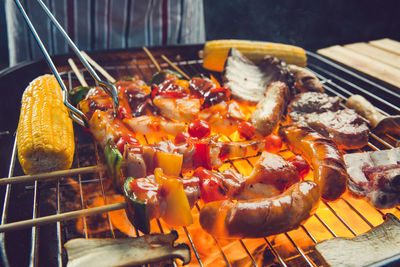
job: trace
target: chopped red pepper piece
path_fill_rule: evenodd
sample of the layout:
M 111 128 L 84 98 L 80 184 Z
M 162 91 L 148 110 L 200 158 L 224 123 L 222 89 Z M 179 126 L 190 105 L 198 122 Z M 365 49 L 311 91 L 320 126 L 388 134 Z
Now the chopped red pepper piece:
M 182 144 L 187 142 L 190 137 L 189 133 L 185 131 L 183 131 L 179 133 L 175 136 L 174 143 L 177 144 Z
M 123 106 L 119 105 L 121 106 L 118 106 L 119 116 L 120 119 L 128 118 L 132 118 L 132 113 L 131 115 L 130 110 L 127 110 L 127 108 Z
M 195 170 L 194 175 L 194 176 L 199 178 L 200 182 L 201 198 L 205 203 L 215 201 L 227 199 L 227 195 L 225 190 L 220 180 L 219 180 L 213 175 L 212 171 L 207 170 L 201 167 Z
M 122 154 L 124 154 L 126 144 L 127 145 L 137 145 L 139 144 L 138 140 L 134 137 L 130 135 L 126 135 L 119 138 L 116 144 L 117 148 L 121 153 Z
M 208 91 L 204 94 L 204 100 L 203 107 L 205 108 L 209 108 L 209 107 L 217 104 L 223 101 L 229 101 L 231 97 L 231 93 L 229 89 L 222 87 L 216 87 L 218 88 L 213 88 Z
M 211 164 L 210 157 L 210 153 L 208 145 L 204 143 L 198 142 L 196 142 L 193 144 L 195 148 L 195 151 L 193 155 L 193 167 L 203 167 L 210 170 L 212 169 Z
M 189 90 L 177 84 L 175 84 L 173 80 L 167 80 L 165 81 L 159 85 L 152 84 L 152 88 L 151 97 L 153 99 L 157 96 L 163 96 L 173 98 L 179 98 L 187 96 L 189 94 Z

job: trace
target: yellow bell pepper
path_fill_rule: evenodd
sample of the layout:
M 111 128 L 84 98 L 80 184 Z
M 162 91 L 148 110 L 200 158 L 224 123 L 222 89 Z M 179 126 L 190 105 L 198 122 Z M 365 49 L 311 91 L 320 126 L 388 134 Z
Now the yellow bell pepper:
M 179 176 L 181 172 L 183 160 L 183 155 L 181 154 L 177 154 L 164 152 L 160 151 L 156 151 L 155 154 L 155 165 L 156 169 L 158 167 L 162 169 L 166 175 L 177 176 Z
M 166 195 L 165 199 L 167 204 L 166 211 L 162 217 L 165 222 L 173 226 L 187 226 L 193 223 L 193 219 L 190 208 L 188 199 L 183 189 L 182 181 L 174 177 L 168 176 L 164 174 L 160 168 L 156 168 L 154 172 L 155 179 L 158 184 L 161 185 Z
M 175 84 L 184 88 L 189 88 L 189 81 L 181 79 L 179 79 L 174 82 Z

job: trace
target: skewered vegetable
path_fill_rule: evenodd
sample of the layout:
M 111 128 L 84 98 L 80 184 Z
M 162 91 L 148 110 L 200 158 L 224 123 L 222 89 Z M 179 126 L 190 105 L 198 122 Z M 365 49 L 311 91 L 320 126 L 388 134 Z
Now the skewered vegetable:
M 213 40 L 215 41 L 210 41 L 205 44 L 204 49 L 203 67 L 207 69 L 220 72 L 223 71 L 223 67 L 227 57 L 230 48 L 236 48 L 256 64 L 266 55 L 274 56 L 282 60 L 286 61 L 287 64 L 294 64 L 304 68 L 307 63 L 307 59 L 305 50 L 299 47 L 290 45 L 268 42 L 259 42 L 243 40 Z
M 181 179 L 175 176 L 171 176 L 165 175 L 161 169 L 156 168 L 154 174 L 144 178 L 135 179 L 131 177 L 127 178 L 124 184 L 124 193 L 128 206 L 127 211 L 128 217 L 135 227 L 147 234 L 150 232 L 150 220 L 156 218 L 162 218 L 169 224 L 175 226 L 186 226 L 193 223 L 190 204 L 184 190 L 183 183 Z
M 60 87 L 55 77 L 51 75 L 43 75 L 32 81 L 26 89 L 22 97 L 21 110 L 17 133 L 17 144 L 19 160 L 24 172 L 28 174 L 65 169 L 71 168 L 75 147 L 72 121 L 69 117 L 68 111 L 63 103 L 62 92 Z

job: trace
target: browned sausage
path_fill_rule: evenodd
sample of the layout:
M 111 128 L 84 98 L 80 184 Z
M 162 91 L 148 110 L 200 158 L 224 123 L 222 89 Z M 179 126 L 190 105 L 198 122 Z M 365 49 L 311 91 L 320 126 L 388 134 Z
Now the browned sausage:
M 342 154 L 335 143 L 331 140 L 322 136 L 322 135 L 308 127 L 304 127 L 293 124 L 281 127 L 279 132 L 283 140 L 288 143 L 289 146 L 294 153 L 302 154 L 313 168 L 314 180 L 319 186 L 321 191 L 321 197 L 329 202 L 337 199 L 345 192 L 347 184 L 347 174 Z
M 270 84 L 267 89 L 263 99 L 261 99 L 257 106 L 257 109 L 253 112 L 251 117 L 251 121 L 256 130 L 265 136 L 270 135 L 277 126 L 286 107 L 289 96 L 289 90 L 286 84 L 282 82 L 277 81 Z
M 315 74 L 308 70 L 304 68 L 294 65 L 288 65 L 289 70 L 290 72 L 293 76 L 295 84 L 295 87 L 301 92 L 324 92 L 324 89 L 321 82 L 319 80 L 315 75 Z
M 275 197 L 236 201 L 232 200 L 217 201 L 208 203 L 200 210 L 200 223 L 204 230 L 216 237 L 229 238 L 255 238 L 282 233 L 296 228 L 313 214 L 318 205 L 319 199 L 319 192 L 318 187 L 313 181 L 302 181 L 294 184 L 281 194 Z

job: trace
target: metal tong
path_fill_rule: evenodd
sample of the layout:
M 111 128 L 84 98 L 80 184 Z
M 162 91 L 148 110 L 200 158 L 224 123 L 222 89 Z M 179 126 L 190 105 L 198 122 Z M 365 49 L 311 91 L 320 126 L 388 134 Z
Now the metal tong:
M 55 76 L 63 92 L 63 104 L 67 107 L 70 116 L 73 120 L 79 124 L 84 127 L 88 127 L 88 121 L 86 116 L 79 110 L 69 103 L 68 96 L 68 91 L 61 78 L 50 56 L 37 33 L 35 28 L 29 18 L 19 0 L 13 0 L 19 9 L 42 52 L 51 70 Z M 46 14 L 52 22 L 60 32 L 71 48 L 95 81 L 100 86 L 111 96 L 113 103 L 115 111 L 119 104 L 117 93 L 115 86 L 107 81 L 101 80 L 90 64 L 87 61 L 80 51 L 53 15 L 47 7 L 42 0 L 37 0 L 37 1 L 43 9 Z

